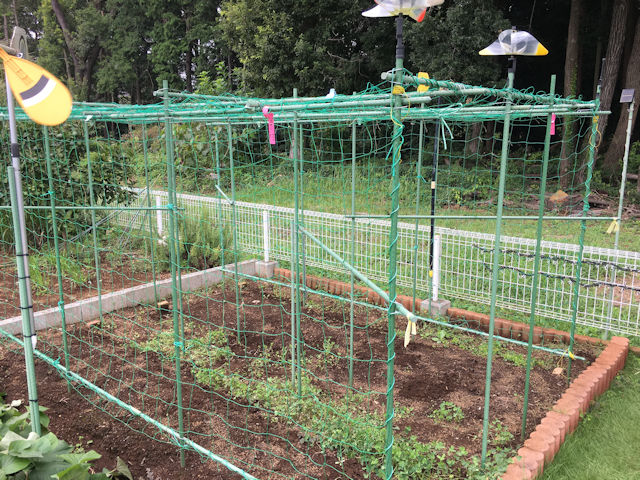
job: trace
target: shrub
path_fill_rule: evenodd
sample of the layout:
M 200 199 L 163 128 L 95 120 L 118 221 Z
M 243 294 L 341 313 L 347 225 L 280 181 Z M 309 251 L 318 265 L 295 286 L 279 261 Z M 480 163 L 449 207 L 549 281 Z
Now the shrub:
M 222 251 L 228 249 L 231 243 L 231 236 L 226 228 L 215 224 L 208 209 L 202 209 L 197 217 L 179 217 L 179 234 L 178 257 L 181 267 L 189 267 L 201 270 L 221 265 Z M 157 256 L 160 270 L 169 271 L 171 264 L 171 258 L 170 247 L 167 235 L 158 236 Z M 222 237 L 219 231 L 222 227 Z

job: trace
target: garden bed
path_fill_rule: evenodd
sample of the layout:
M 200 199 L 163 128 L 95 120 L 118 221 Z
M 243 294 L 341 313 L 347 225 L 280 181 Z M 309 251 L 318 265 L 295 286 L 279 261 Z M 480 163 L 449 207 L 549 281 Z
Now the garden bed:
M 302 310 L 301 325 L 304 366 L 299 387 L 291 381 L 290 289 L 262 282 L 242 281 L 239 290 L 241 335 L 237 336 L 236 293 L 232 282 L 183 297 L 185 342 L 182 346 L 182 389 L 187 437 L 259 478 L 367 478 L 379 472 L 382 460 L 387 382 L 387 316 L 383 309 L 355 306 L 353 388 L 349 388 L 349 303 L 310 293 Z M 398 478 L 424 478 L 425 473 L 465 478 L 476 469 L 481 443 L 486 363 L 486 338 L 423 325 L 407 349 L 402 346 L 403 319 L 399 321 L 395 363 L 394 462 Z M 140 307 L 110 313 L 100 325 L 75 324 L 69 329 L 70 369 L 132 406 L 178 430 L 172 308 Z M 51 407 L 52 428 L 71 444 L 93 441 L 90 446 L 103 454 L 103 463 L 112 465 L 115 455 L 127 461 L 136 478 L 234 478 L 225 468 L 189 452 L 185 471 L 180 470 L 177 449 L 150 425 L 83 388 L 68 394 L 65 382 L 52 367 L 37 362 L 40 404 Z M 491 394 L 490 465 L 497 475 L 519 446 L 523 401 L 525 348 L 498 342 L 493 367 Z M 536 350 L 531 378 L 527 430 L 528 435 L 567 388 L 566 376 L 552 374 L 554 367 L 566 367 L 566 360 Z M 27 396 L 23 369 L 16 375 L 15 363 L 22 360 L 4 349 L 0 361 L 0 384 L 10 400 Z M 50 330 L 41 336 L 43 352 L 63 362 L 61 332 Z M 598 353 L 597 346 L 578 345 L 575 353 L 589 360 L 573 362 L 572 373 L 577 376 Z M 99 408 L 88 404 L 82 395 Z

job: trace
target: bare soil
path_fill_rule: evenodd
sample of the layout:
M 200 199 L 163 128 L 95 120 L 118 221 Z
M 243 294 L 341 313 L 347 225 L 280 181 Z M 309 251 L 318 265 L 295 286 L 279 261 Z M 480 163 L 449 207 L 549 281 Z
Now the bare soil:
M 358 460 L 339 458 L 335 449 L 323 449 L 292 422 L 250 399 L 233 397 L 226 389 L 197 381 L 192 363 L 183 360 L 181 369 L 185 432 L 189 438 L 259 478 L 366 478 Z M 395 381 L 396 435 L 415 435 L 421 443 L 440 441 L 475 454 L 480 453 L 486 368 L 486 357 L 418 335 L 405 350 L 402 343 L 403 321 L 395 342 Z M 99 325 L 74 324 L 68 335 L 71 369 L 113 395 L 177 430 L 178 426 L 175 356 L 141 347 L 161 337 L 161 332 L 173 332 L 172 306 L 165 308 L 130 308 L 109 316 Z M 96 450 L 103 455 L 97 467 L 113 467 L 118 456 L 127 462 L 137 480 L 241 478 L 212 461 L 206 461 L 194 452 L 187 452 L 185 469 L 180 468 L 177 446 L 157 429 L 76 384 L 68 393 L 65 380 L 51 367 L 40 361 L 36 362 L 40 403 L 50 408 L 51 430 L 68 442 Z M 256 387 L 268 380 L 289 379 L 290 364 L 281 362 L 291 350 L 290 289 L 244 280 L 239 288 L 241 336 L 237 336 L 236 293 L 231 283 L 183 298 L 185 339 L 203 338 L 210 332 L 224 330 L 231 356 L 211 362 L 211 368 L 223 367 Z M 317 295 L 309 295 L 300 317 L 306 369 L 314 387 L 321 389 L 325 398 L 337 405 L 346 398 L 348 371 L 349 305 Z M 363 413 L 382 416 L 385 408 L 387 384 L 386 312 L 357 305 L 354 323 L 354 389 L 367 398 L 357 408 Z M 510 446 L 518 447 L 523 401 L 524 369 L 497 357 L 493 361 L 490 414 L 492 420 L 498 419 L 515 437 Z M 537 366 L 532 370 L 527 431 L 531 431 L 567 387 L 566 378 L 551 374 L 550 369 Z M 6 392 L 8 400 L 27 398 L 23 360 L 6 345 L 0 349 L 0 391 Z M 40 337 L 39 349 L 64 364 L 61 332 L 50 331 Z M 444 401 L 456 403 L 465 414 L 462 423 L 438 421 L 428 416 Z M 593 361 L 595 352 L 583 345 L 575 352 Z M 574 362 L 573 371 L 577 375 L 589 362 Z M 566 366 L 560 359 L 545 363 Z M 535 351 L 534 358 L 543 359 L 546 354 Z M 510 347 L 514 353 L 524 353 L 520 347 Z

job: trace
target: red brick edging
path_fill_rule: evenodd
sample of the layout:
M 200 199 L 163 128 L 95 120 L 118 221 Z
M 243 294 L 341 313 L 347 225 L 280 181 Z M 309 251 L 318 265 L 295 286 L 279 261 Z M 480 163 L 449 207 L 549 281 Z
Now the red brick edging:
M 525 442 L 501 479 L 506 480 L 527 480 L 536 478 L 542 474 L 545 465 L 550 463 L 564 441 L 565 437 L 574 431 L 580 419 L 580 415 L 586 412 L 593 401 L 608 389 L 613 379 L 624 366 L 629 350 L 629 339 L 621 337 L 613 337 L 608 345 L 595 361 L 579 375 L 547 414 Z
M 552 460 L 567 436 L 575 430 L 582 414 L 586 412 L 593 401 L 606 391 L 617 374 L 624 366 L 630 348 L 628 338 L 614 337 L 609 341 L 582 335 L 575 335 L 574 340 L 579 343 L 607 345 L 597 359 L 576 378 L 520 448 L 501 480 L 527 480 L 537 478 Z M 497 317 L 494 321 L 494 332 L 500 336 L 528 341 L 529 333 L 529 325 Z M 336 280 L 306 275 L 306 285 L 313 289 L 321 289 L 336 295 L 348 294 L 351 288 L 350 284 Z M 479 328 L 487 330 L 489 326 L 489 315 L 478 313 L 456 308 L 448 308 L 447 315 L 452 318 L 463 319 Z M 550 339 L 568 344 L 570 340 L 569 333 L 549 328 L 534 327 L 533 342 L 538 343 Z M 367 287 L 355 285 L 355 290 L 365 297 L 368 302 L 377 305 L 385 305 L 384 299 Z M 398 295 L 396 299 L 410 311 L 412 308 L 413 298 L 405 295 Z M 287 278 L 291 278 L 291 272 L 285 269 L 275 268 L 275 275 Z M 415 309 L 419 311 L 422 300 L 416 298 Z

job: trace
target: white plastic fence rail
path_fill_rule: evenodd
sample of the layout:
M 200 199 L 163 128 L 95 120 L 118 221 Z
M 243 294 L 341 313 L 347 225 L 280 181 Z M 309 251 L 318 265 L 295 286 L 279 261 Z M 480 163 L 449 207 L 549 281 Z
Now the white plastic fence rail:
M 585 246 L 577 315 L 577 324 L 606 329 L 619 334 L 640 335 L 640 253 Z M 436 227 L 436 237 L 439 241 L 434 250 L 441 253 L 434 256 L 436 295 L 452 300 L 457 299 L 489 305 L 494 235 Z M 290 208 L 237 201 L 236 205 L 238 246 L 245 253 L 287 262 L 291 259 L 290 227 L 294 210 Z M 563 321 L 570 321 L 574 286 L 573 279 L 577 263 L 578 245 L 543 241 L 536 312 L 540 316 Z M 526 314 L 530 309 L 535 240 L 515 237 L 502 237 L 503 254 L 499 284 L 497 306 Z M 371 279 L 384 284 L 387 280 L 388 262 L 387 257 L 389 222 L 384 220 L 358 220 L 355 225 L 356 252 L 354 266 Z M 418 226 L 417 270 L 412 266 L 415 249 L 415 225 L 401 222 L 399 226 L 397 284 L 410 290 L 416 272 L 419 295 L 424 299 L 429 288 L 428 254 L 430 237 L 430 226 Z M 301 216 L 305 226 L 328 246 L 349 261 L 352 221 L 343 215 L 305 210 Z M 228 226 L 231 221 L 231 205 L 214 197 L 178 193 L 178 200 L 185 216 L 198 216 L 202 209 L 209 209 L 211 217 L 218 220 L 218 211 L 222 210 L 222 222 Z M 305 245 L 306 265 L 327 271 L 344 272 L 343 268 L 314 243 L 307 241 Z M 131 228 L 149 228 L 143 216 L 123 210 L 116 218 L 119 225 Z M 150 191 L 152 201 L 167 204 L 167 191 Z M 141 189 L 135 203 L 146 203 L 146 191 Z M 162 222 L 166 221 L 166 211 L 158 216 L 158 229 L 162 230 Z M 614 288 L 613 307 L 609 315 L 610 289 Z

